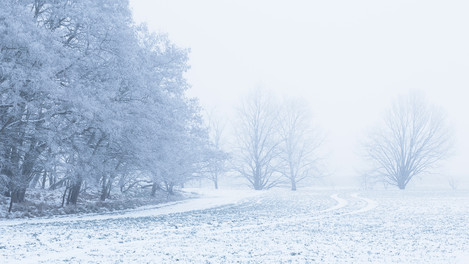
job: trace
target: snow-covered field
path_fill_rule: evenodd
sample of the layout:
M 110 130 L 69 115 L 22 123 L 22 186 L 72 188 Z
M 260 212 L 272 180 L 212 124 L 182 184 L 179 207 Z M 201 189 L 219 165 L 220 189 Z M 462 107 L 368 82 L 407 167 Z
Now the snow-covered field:
M 469 263 L 469 192 L 417 191 L 389 191 L 362 192 L 347 190 L 302 190 L 295 192 L 280 189 L 259 192 L 249 191 L 204 191 L 201 198 L 112 214 L 62 217 L 46 219 L 0 221 L 0 263 L 177 263 L 387 263 Z

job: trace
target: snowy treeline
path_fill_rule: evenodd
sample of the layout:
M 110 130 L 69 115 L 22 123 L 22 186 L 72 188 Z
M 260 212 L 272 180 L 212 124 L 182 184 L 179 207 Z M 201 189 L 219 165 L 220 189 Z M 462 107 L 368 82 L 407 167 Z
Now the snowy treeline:
M 44 188 L 63 189 L 63 204 L 76 204 L 81 189 L 85 186 L 93 188 L 100 193 L 100 200 L 107 199 L 112 188 L 125 192 L 132 187 L 146 185 L 152 187 L 152 193 L 159 188 L 171 193 L 174 187 L 183 184 L 192 177 L 208 170 L 210 164 L 222 156 L 214 145 L 209 142 L 208 132 L 203 124 L 198 103 L 184 95 L 188 85 L 183 75 L 187 69 L 188 51 L 177 47 L 164 35 L 150 33 L 145 26 L 134 24 L 127 0 L 74 0 L 66 1 L 44 0 L 2 0 L 0 11 L 0 192 L 11 198 L 10 207 L 15 203 L 22 202 L 28 189 L 40 186 Z

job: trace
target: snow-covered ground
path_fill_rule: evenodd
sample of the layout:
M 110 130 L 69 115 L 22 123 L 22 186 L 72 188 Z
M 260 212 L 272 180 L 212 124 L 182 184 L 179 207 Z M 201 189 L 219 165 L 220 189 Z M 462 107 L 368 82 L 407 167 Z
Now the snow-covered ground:
M 407 191 L 360 192 L 348 190 L 302 190 L 295 192 L 277 189 L 262 192 L 225 190 L 215 191 L 201 191 L 201 198 L 117 213 L 45 219 L 0 221 L 0 263 L 172 263 L 388 263 L 469 263 L 469 192 Z

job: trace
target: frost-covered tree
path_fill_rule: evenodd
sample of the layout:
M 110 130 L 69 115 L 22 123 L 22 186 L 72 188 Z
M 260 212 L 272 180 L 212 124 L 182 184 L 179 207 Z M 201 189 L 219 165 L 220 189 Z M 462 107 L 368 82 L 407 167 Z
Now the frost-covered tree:
M 280 109 L 279 120 L 279 134 L 281 141 L 279 146 L 281 163 L 280 170 L 283 176 L 290 182 L 292 190 L 296 190 L 298 183 L 306 179 L 311 179 L 319 176 L 318 164 L 320 157 L 318 152 L 322 141 L 318 129 L 313 129 L 313 125 L 310 110 L 308 106 L 304 101 L 298 100 L 286 99 Z
M 54 135 L 51 120 L 62 113 L 60 98 L 60 88 L 56 81 L 56 75 L 58 71 L 67 61 L 62 45 L 55 39 L 55 35 L 38 27 L 29 12 L 12 0 L 4 0 L 0 12 L 0 152 L 0 174 L 1 184 L 7 189 L 6 194 L 11 197 L 10 210 L 13 203 L 23 202 L 26 191 L 33 179 L 45 169 L 41 161 L 51 139 Z
M 404 189 L 413 177 L 421 174 L 430 172 L 438 162 L 447 157 L 451 146 L 451 134 L 442 111 L 434 106 L 429 104 L 422 98 L 413 94 L 407 97 L 402 97 L 397 100 L 386 114 L 384 118 L 384 127 L 371 134 L 368 142 L 366 148 L 367 157 L 372 161 L 375 166 L 374 171 L 379 175 L 388 183 Z
M 249 182 L 255 190 L 261 190 L 271 188 L 279 183 L 279 146 L 281 142 L 278 133 L 279 126 L 278 121 L 278 110 L 273 98 L 266 92 L 258 89 L 245 99 L 241 107 L 238 112 L 238 123 L 236 123 L 237 148 L 234 160 L 234 169 Z
M 140 112 L 134 120 L 138 120 L 134 130 L 134 141 L 141 169 L 148 173 L 154 190 L 163 189 L 172 193 L 175 186 L 180 186 L 197 172 L 200 155 L 200 145 L 205 145 L 208 137 L 205 131 L 199 114 L 200 110 L 197 102 L 186 97 L 185 92 L 188 86 L 183 74 L 188 69 L 187 62 L 187 50 L 181 49 L 172 44 L 165 35 L 157 35 L 149 33 L 145 27 L 138 27 L 138 39 L 141 47 L 138 58 L 141 58 L 140 65 L 144 65 L 144 69 L 139 70 L 144 77 L 142 90 L 143 102 L 139 107 Z
M 118 182 L 121 190 L 126 190 L 135 184 L 128 181 L 144 175 L 153 175 L 147 179 L 159 178 L 158 184 L 167 183 L 167 191 L 172 192 L 172 185 L 182 184 L 201 168 L 201 150 L 208 148 L 208 136 L 199 118 L 200 110 L 196 102 L 186 97 L 185 92 L 189 86 L 183 75 L 187 68 L 187 50 L 178 48 L 164 35 L 151 34 L 145 27 L 134 25 L 127 0 L 74 0 L 66 1 L 44 0 L 5 0 L 0 11 L 0 137 L 0 185 L 5 194 L 11 196 L 12 203 L 23 201 L 27 189 L 39 183 L 44 189 L 47 183 L 50 188 L 64 188 L 63 204 L 76 204 L 83 185 L 90 187 L 99 192 L 101 201 L 109 198 L 114 185 Z
M 205 160 L 205 151 L 208 145 L 208 139 L 207 132 L 202 125 L 202 121 L 197 111 L 193 107 L 195 102 L 188 101 L 186 105 L 181 105 L 181 108 L 175 108 L 171 117 L 165 125 L 169 129 L 162 131 L 164 134 L 160 133 L 152 146 L 153 154 L 149 156 L 151 163 L 151 168 L 153 175 L 152 179 L 154 183 L 164 190 L 172 194 L 175 187 L 184 185 L 184 183 L 198 175 L 202 172 Z
M 111 4 L 107 1 L 36 1 L 32 1 L 33 11 L 38 22 L 42 26 L 61 35 L 60 39 L 64 47 L 72 52 L 72 62 L 59 73 L 60 82 L 66 92 L 64 98 L 69 104 L 68 112 L 61 122 L 66 124 L 60 134 L 68 136 L 61 138 L 58 144 L 60 153 L 66 153 L 64 159 L 68 169 L 60 182 L 66 186 L 64 195 L 67 199 L 67 203 L 76 204 L 81 187 L 84 182 L 96 184 L 102 181 L 103 193 L 107 192 L 110 183 L 109 168 L 119 168 L 123 160 L 115 155 L 126 150 L 116 150 L 116 146 L 122 146 L 120 140 L 125 119 L 130 117 L 127 110 L 130 106 L 124 101 L 128 98 L 126 92 L 130 87 L 131 83 L 128 77 L 133 77 L 132 71 L 128 71 L 132 63 L 133 55 L 132 50 L 137 46 L 131 22 L 131 15 L 126 1 L 115 1 Z M 103 194 L 102 199 L 107 196 Z

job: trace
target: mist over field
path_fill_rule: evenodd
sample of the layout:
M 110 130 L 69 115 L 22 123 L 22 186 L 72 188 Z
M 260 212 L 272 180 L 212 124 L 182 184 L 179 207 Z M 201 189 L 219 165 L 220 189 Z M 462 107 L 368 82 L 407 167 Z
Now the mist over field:
M 469 263 L 469 137 L 468 103 L 469 37 L 464 33 L 469 22 L 469 4 L 463 1 L 321 2 L 295 0 L 290 2 L 211 0 L 192 1 L 102 0 L 0 0 L 0 263 L 415 263 Z

